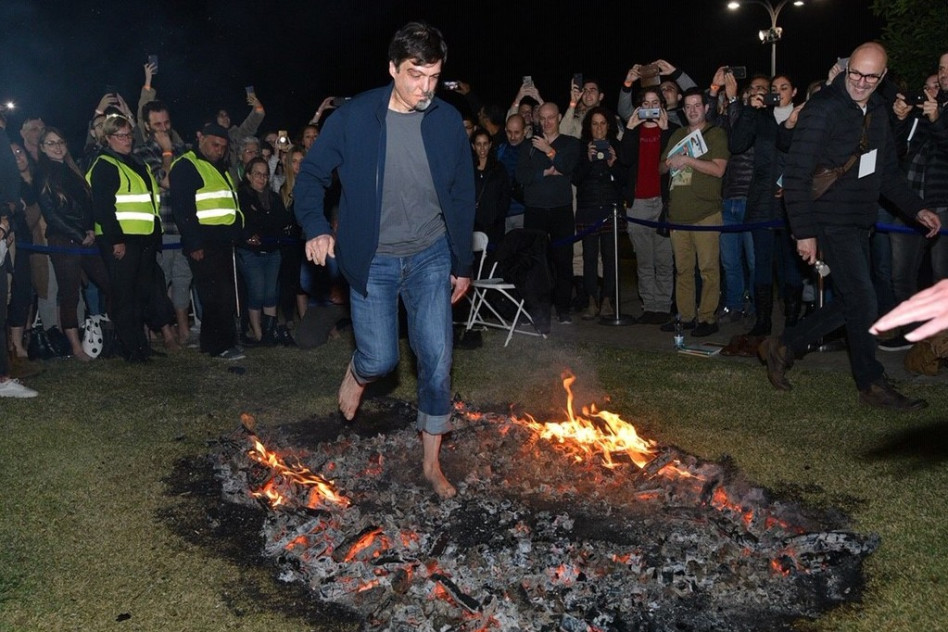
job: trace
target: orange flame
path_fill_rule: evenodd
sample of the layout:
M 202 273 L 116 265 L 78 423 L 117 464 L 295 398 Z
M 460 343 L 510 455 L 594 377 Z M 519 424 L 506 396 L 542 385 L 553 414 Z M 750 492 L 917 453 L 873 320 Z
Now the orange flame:
M 594 405 L 591 410 L 584 407 L 583 414 L 599 419 L 603 423 L 596 423 L 582 416 L 577 417 L 573 412 L 573 395 L 571 387 L 576 378 L 568 372 L 563 374 L 563 385 L 567 393 L 567 421 L 555 423 L 539 423 L 528 415 L 526 419 L 520 421 L 542 438 L 552 441 L 568 449 L 578 450 L 589 457 L 599 455 L 605 467 L 614 468 L 620 466 L 612 458 L 612 453 L 626 453 L 634 464 L 641 468 L 655 457 L 655 443 L 639 436 L 634 426 L 622 420 L 619 415 L 606 411 L 597 411 Z
M 277 479 L 281 479 L 287 484 L 294 484 L 311 488 L 306 505 L 310 508 L 316 508 L 325 502 L 344 507 L 349 506 L 350 500 L 336 492 L 331 482 L 316 474 L 301 464 L 293 466 L 287 465 L 280 456 L 266 448 L 259 439 L 254 438 L 254 449 L 248 452 L 249 457 L 253 460 L 270 468 L 273 472 L 273 476 L 261 489 L 250 492 L 254 497 L 267 499 L 273 508 L 286 504 L 286 497 L 277 490 Z

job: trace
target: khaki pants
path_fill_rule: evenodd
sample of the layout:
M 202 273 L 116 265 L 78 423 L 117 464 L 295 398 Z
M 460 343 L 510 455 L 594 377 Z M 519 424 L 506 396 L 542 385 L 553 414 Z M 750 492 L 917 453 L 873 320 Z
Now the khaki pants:
M 689 321 L 697 317 L 699 322 L 713 323 L 720 293 L 720 231 L 711 231 L 672 230 L 671 239 L 676 269 L 676 302 L 682 321 Z M 696 226 L 718 226 L 722 224 L 722 213 L 718 212 L 694 224 Z M 696 311 L 695 264 L 702 279 L 700 301 Z

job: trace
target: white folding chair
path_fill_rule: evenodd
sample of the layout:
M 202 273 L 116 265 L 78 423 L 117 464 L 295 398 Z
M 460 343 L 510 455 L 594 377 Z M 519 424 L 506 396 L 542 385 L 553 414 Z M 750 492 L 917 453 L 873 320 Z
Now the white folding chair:
M 518 333 L 535 336 L 542 336 L 538 331 L 517 327 L 523 317 L 533 326 L 533 319 L 524 307 L 524 299 L 516 297 L 510 292 L 517 288 L 513 283 L 506 282 L 503 278 L 494 276 L 497 266 L 496 261 L 487 276 L 483 276 L 488 240 L 487 234 L 476 230 L 473 235 L 472 251 L 482 253 L 476 278 L 472 282 L 471 308 L 465 330 L 469 331 L 476 326 L 491 327 L 508 331 L 504 346 L 508 345 L 514 333 Z M 511 318 L 505 318 L 494 304 L 487 299 L 490 292 L 494 292 L 510 301 L 516 308 L 516 314 Z

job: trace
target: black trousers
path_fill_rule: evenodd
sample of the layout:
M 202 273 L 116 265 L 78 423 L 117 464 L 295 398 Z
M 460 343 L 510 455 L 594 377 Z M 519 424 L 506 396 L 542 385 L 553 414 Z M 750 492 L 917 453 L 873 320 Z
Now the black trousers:
M 193 276 L 193 281 L 203 308 L 203 313 L 201 322 L 200 347 L 201 351 L 213 355 L 217 355 L 237 344 L 237 332 L 235 324 L 236 306 L 233 255 L 233 246 L 228 243 L 205 242 L 203 246 L 203 259 L 196 262 L 189 254 L 188 259 Z
M 554 283 L 553 302 L 558 315 L 569 314 L 572 291 L 572 273 L 574 222 L 572 205 L 554 208 L 539 208 L 527 207 L 524 216 L 524 228 L 543 231 L 548 234 L 551 242 L 550 251 Z
M 100 241 L 99 246 L 108 271 L 111 287 L 111 309 L 110 316 L 125 359 L 147 356 L 149 344 L 144 329 L 146 308 L 150 299 L 154 282 L 158 241 L 154 236 L 127 235 L 125 243 L 125 255 L 119 260 L 113 253 L 112 246 Z
M 818 226 L 817 240 L 824 260 L 830 267 L 834 291 L 834 300 L 804 319 L 796 327 L 786 330 L 782 337 L 784 343 L 800 358 L 805 352 L 808 345 L 845 324 L 852 374 L 858 389 L 864 390 L 883 376 L 884 368 L 876 358 L 876 340 L 868 330 L 877 317 L 877 302 L 870 271 L 870 229 L 845 226 Z

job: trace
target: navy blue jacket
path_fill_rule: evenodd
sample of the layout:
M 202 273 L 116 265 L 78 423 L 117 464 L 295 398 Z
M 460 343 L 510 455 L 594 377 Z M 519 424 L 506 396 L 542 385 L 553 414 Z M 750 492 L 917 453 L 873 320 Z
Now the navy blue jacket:
M 361 93 L 337 110 L 327 121 L 324 129 L 305 157 L 294 188 L 295 213 L 307 239 L 333 233 L 324 213 L 323 202 L 325 190 L 331 183 L 333 170 L 337 169 L 342 188 L 338 218 L 335 252 L 340 268 L 351 286 L 365 296 L 370 264 L 378 246 L 386 147 L 385 119 L 394 84 Z M 469 141 L 457 110 L 439 98 L 435 98 L 424 112 L 421 128 L 425 151 L 446 227 L 452 258 L 452 275 L 470 278 L 473 264 L 472 238 L 475 209 L 474 181 Z

